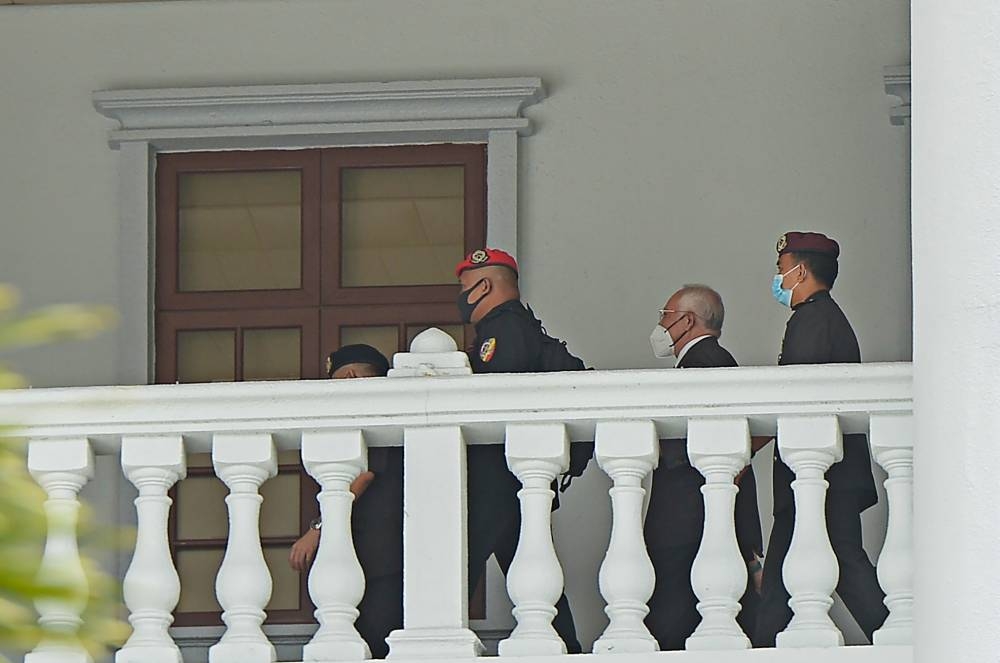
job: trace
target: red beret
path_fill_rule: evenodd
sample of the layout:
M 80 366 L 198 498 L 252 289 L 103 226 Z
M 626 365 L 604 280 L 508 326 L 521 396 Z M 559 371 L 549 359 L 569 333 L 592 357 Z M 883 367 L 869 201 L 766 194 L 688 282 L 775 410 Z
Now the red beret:
M 517 274 L 518 270 L 517 263 L 513 256 L 502 250 L 498 249 L 485 248 L 475 250 L 456 266 L 455 275 L 460 276 L 465 270 L 480 268 L 490 266 L 504 266 L 510 268 Z
M 827 255 L 835 259 L 839 257 L 840 249 L 836 241 L 820 233 L 791 231 L 784 234 L 778 239 L 776 249 L 778 254 L 808 252 Z

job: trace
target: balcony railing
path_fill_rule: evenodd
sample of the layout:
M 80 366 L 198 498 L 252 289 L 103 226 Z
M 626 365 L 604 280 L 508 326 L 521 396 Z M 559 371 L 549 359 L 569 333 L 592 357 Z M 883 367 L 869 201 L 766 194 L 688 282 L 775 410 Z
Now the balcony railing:
M 404 628 L 390 636 L 390 658 L 462 658 L 480 655 L 483 646 L 467 625 L 465 455 L 467 445 L 505 443 L 509 469 L 521 480 L 522 531 L 517 557 L 507 580 L 518 626 L 500 645 L 500 656 L 557 656 L 565 649 L 548 621 L 564 583 L 550 528 L 551 481 L 566 467 L 571 443 L 596 441 L 596 463 L 611 479 L 612 535 L 598 579 L 610 624 L 593 645 L 593 654 L 668 655 L 696 663 L 748 656 L 774 661 L 912 661 L 912 409 L 910 364 L 886 364 L 684 370 L 643 370 L 473 376 L 450 340 L 431 331 L 414 343 L 413 352 L 396 356 L 389 379 L 78 388 L 6 392 L 0 396 L 0 420 L 21 422 L 29 442 L 29 470 L 49 494 L 52 520 L 41 571 L 84 581 L 77 550 L 74 519 L 78 492 L 93 474 L 95 454 L 119 454 L 124 474 L 138 489 L 136 549 L 122 589 L 135 633 L 115 657 L 119 663 L 179 662 L 181 657 L 168 629 L 181 587 L 167 545 L 168 489 L 185 475 L 187 454 L 211 452 L 216 474 L 227 484 L 230 525 L 227 550 L 215 584 L 227 629 L 210 651 L 212 663 L 272 662 L 275 651 L 261 627 L 272 586 L 259 538 L 260 485 L 276 473 L 276 450 L 300 449 L 305 468 L 321 484 L 320 503 L 324 526 L 309 585 L 320 626 L 301 654 L 305 661 L 359 660 L 368 651 L 352 624 L 365 582 L 351 543 L 349 483 L 365 468 L 368 447 L 404 446 Z M 877 570 L 891 614 L 870 647 L 836 647 L 844 641 L 828 614 L 838 570 L 824 524 L 825 469 L 842 457 L 842 433 L 868 433 L 873 457 L 887 471 L 888 529 Z M 690 461 L 704 476 L 705 530 L 692 575 L 702 621 L 682 652 L 661 654 L 642 621 L 655 579 L 642 537 L 642 481 L 658 463 L 658 439 L 687 437 Z M 784 569 L 795 615 L 775 650 L 742 652 L 750 646 L 735 620 L 747 573 L 734 534 L 734 476 L 749 462 L 751 435 L 776 435 L 781 456 L 795 473 L 795 536 Z M 39 605 L 42 623 L 73 634 L 82 606 L 49 602 Z M 70 645 L 42 642 L 31 660 L 62 662 L 85 660 Z

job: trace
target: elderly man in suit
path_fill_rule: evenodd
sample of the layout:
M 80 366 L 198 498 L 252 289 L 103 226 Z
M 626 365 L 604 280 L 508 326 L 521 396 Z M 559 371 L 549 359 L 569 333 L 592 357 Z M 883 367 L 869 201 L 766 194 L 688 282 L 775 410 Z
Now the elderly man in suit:
M 700 545 L 704 523 L 704 507 L 701 491 L 705 479 L 689 462 L 685 440 L 660 440 L 660 462 L 653 474 L 653 482 L 644 530 L 647 548 L 655 570 L 656 580 L 646 624 L 663 650 L 680 650 L 700 622 L 696 596 L 691 585 L 691 568 Z M 735 367 L 737 363 L 731 354 L 719 344 L 724 317 L 724 306 L 720 295 L 710 287 L 702 285 L 686 285 L 671 296 L 659 313 L 659 321 L 650 337 L 654 354 L 659 358 L 675 357 L 678 368 Z M 759 559 L 763 547 L 753 469 L 748 467 L 737 478 L 739 489 L 735 510 L 737 542 L 750 573 L 737 622 L 751 636 L 755 626 L 761 570 Z

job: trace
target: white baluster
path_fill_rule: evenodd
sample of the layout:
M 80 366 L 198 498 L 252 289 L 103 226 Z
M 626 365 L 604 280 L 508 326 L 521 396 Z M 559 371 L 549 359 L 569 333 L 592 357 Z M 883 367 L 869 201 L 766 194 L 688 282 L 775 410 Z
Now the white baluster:
M 885 603 L 891 613 L 883 626 L 874 633 L 873 640 L 876 645 L 912 645 L 913 617 L 913 444 L 914 436 L 912 414 L 872 414 L 870 422 L 870 439 L 875 458 L 888 474 L 885 484 L 888 503 L 888 523 L 885 541 L 878 561 L 877 572 L 882 589 L 886 592 Z
M 521 524 L 518 547 L 507 575 L 508 593 L 515 606 L 512 612 L 518 623 L 509 637 L 499 643 L 499 655 L 506 656 L 566 654 L 565 644 L 551 625 L 557 611 L 554 606 L 563 591 L 563 573 L 552 542 L 551 511 L 554 493 L 550 488 L 551 482 L 569 467 L 569 441 L 564 424 L 509 424 L 506 431 L 506 454 L 508 466 L 524 486 L 518 493 L 521 510 Z
M 659 647 L 644 623 L 655 582 L 654 570 L 646 549 L 642 528 L 642 509 L 645 491 L 640 482 L 656 467 L 659 456 L 659 445 L 654 424 L 650 421 L 623 421 L 619 422 L 598 422 L 596 429 L 596 455 L 599 466 L 612 478 L 614 485 L 610 490 L 613 518 L 611 538 L 608 550 L 600 569 L 599 582 L 601 593 L 608 604 L 605 611 L 611 621 L 593 647 L 594 653 L 634 653 L 656 651 Z
M 796 478 L 793 482 L 795 513 L 793 537 L 783 566 L 783 581 L 790 595 L 789 605 L 794 614 L 788 627 L 777 636 L 777 647 L 840 646 L 844 644 L 842 634 L 829 617 L 829 610 L 833 602 L 831 596 L 839 579 L 839 568 L 826 528 L 825 505 L 827 482 L 824 476 L 829 467 L 843 458 L 843 445 L 840 427 L 835 415 L 823 416 L 792 416 L 779 418 L 777 442 L 782 460 L 792 469 Z
M 309 593 L 317 608 L 315 612 L 320 628 L 303 650 L 303 661 L 344 660 L 361 660 L 372 657 L 369 648 L 353 625 L 359 613 L 356 607 L 364 596 L 365 580 L 354 547 L 351 529 L 352 495 L 349 484 L 367 468 L 367 449 L 361 430 L 303 432 L 302 437 L 302 457 L 305 468 L 321 486 L 319 499 L 322 522 L 319 548 L 309 576 Z
M 390 648 L 389 658 L 457 658 L 477 656 L 485 650 L 476 634 L 468 628 L 468 553 L 466 545 L 467 521 L 467 473 L 465 444 L 460 427 L 455 426 L 408 428 L 404 431 L 404 629 L 391 632 L 388 641 Z
M 690 650 L 750 648 L 750 642 L 736 621 L 740 608 L 739 600 L 746 588 L 747 568 L 740 552 L 735 532 L 734 508 L 738 489 L 734 482 L 736 474 L 749 464 L 750 457 L 750 442 L 748 422 L 745 418 L 727 419 L 692 419 L 688 424 L 687 448 L 690 461 L 702 474 L 706 481 L 703 487 L 705 521 L 701 543 L 692 567 L 692 587 L 699 600 L 697 607 L 702 619 L 695 631 L 686 641 L 685 647 Z
M 171 500 L 166 494 L 174 483 L 186 476 L 186 463 L 182 438 L 178 435 L 124 437 L 122 441 L 121 462 L 124 474 L 140 493 L 135 502 L 137 514 L 137 534 L 135 551 L 123 583 L 124 600 L 130 611 L 129 620 L 134 632 L 115 656 L 116 663 L 182 663 L 181 652 L 169 635 L 168 628 L 173 621 L 172 613 L 179 599 L 180 583 L 170 552 L 167 534 L 167 526 Z
M 87 603 L 88 583 L 80 558 L 77 541 L 77 529 L 80 506 L 78 495 L 80 490 L 94 474 L 94 457 L 87 438 L 52 440 L 34 440 L 29 443 L 28 468 L 35 481 L 46 491 L 48 498 L 44 505 L 48 526 L 47 538 L 38 574 L 41 582 L 67 588 L 73 595 L 66 599 L 39 599 L 34 603 L 40 615 L 39 624 L 46 630 L 59 634 L 59 638 L 44 638 L 33 651 L 25 656 L 24 663 L 88 663 L 92 660 L 76 639 L 76 635 L 82 623 L 81 615 Z
M 259 525 L 260 506 L 263 500 L 259 493 L 260 484 L 277 473 L 276 454 L 271 435 L 255 433 L 241 434 L 215 434 L 213 442 L 212 457 L 216 474 L 229 487 L 230 493 L 226 498 L 229 515 L 229 531 L 225 555 L 216 580 L 217 598 L 224 611 L 222 618 L 227 627 L 220 641 L 209 649 L 209 663 L 270 663 L 276 660 L 276 651 L 262 631 L 261 625 L 266 616 L 264 610 L 271 596 L 272 582 L 261 548 Z

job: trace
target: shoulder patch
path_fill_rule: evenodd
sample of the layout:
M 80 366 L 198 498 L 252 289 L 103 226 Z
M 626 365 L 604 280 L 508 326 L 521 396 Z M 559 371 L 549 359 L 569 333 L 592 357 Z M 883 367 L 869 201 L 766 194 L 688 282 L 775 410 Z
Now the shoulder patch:
M 497 342 L 495 337 L 491 337 L 483 343 L 479 351 L 480 360 L 486 363 L 490 362 L 495 353 Z

